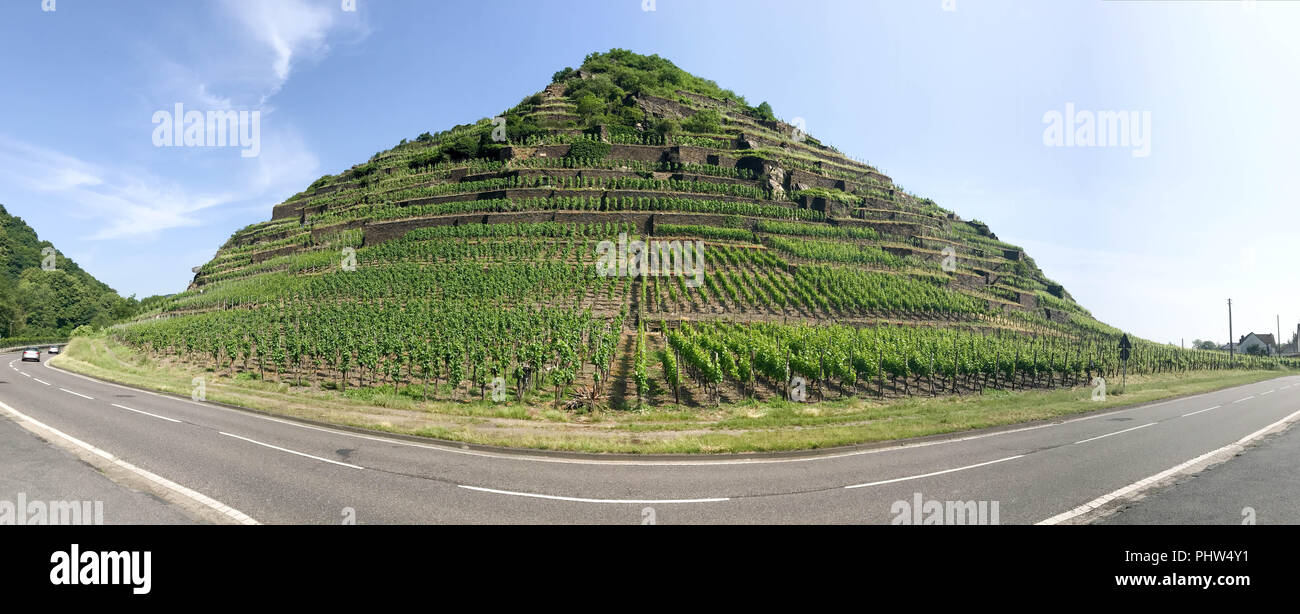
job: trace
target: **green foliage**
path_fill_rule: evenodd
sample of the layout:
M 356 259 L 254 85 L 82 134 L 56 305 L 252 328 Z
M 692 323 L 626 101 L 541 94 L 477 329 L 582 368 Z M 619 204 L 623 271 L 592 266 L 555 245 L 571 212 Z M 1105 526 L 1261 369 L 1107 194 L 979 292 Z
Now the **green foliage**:
M 769 121 L 773 121 L 776 119 L 771 106 L 768 102 L 765 101 L 761 103 L 752 111 L 761 119 Z
M 53 257 L 54 270 L 44 270 L 42 266 L 45 260 L 43 250 L 54 247 L 48 242 L 40 241 L 36 233 L 19 218 L 12 217 L 0 206 L 0 338 L 39 337 L 51 339 L 65 338 L 76 327 L 87 324 L 104 326 L 133 315 L 140 306 L 134 298 L 124 299 L 110 288 L 81 269 L 77 264 L 55 251 Z
M 600 122 L 604 115 L 606 107 L 606 103 L 598 98 L 590 92 L 585 92 L 578 99 L 576 103 L 576 112 L 586 125 L 593 125 Z
M 681 131 L 681 126 L 676 120 L 669 118 L 664 118 L 657 121 L 654 126 L 654 132 L 661 137 L 668 137 L 677 134 Z
M 606 158 L 612 150 L 612 146 L 610 144 L 588 139 L 584 139 L 577 141 L 571 145 L 567 157 L 572 158 L 586 160 L 600 160 Z
M 718 111 L 713 109 L 706 109 L 695 114 L 681 123 L 681 128 L 689 132 L 708 134 L 715 134 L 721 131 L 721 117 Z
M 378 165 L 373 162 L 372 162 L 359 166 L 353 169 L 353 178 L 364 178 L 372 174 L 378 170 Z

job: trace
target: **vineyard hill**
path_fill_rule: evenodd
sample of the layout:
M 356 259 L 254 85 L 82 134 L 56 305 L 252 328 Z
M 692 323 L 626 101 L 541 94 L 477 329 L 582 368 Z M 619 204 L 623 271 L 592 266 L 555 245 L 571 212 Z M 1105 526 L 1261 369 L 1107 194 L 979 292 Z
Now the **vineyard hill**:
M 802 374 L 843 394 L 862 392 L 868 377 L 962 372 L 966 367 L 954 348 L 988 347 L 995 371 L 1033 346 L 1068 362 L 1067 344 L 1117 336 L 1043 273 L 1023 249 L 999 240 L 991 229 L 900 188 L 890 177 L 776 118 L 767 103 L 756 105 L 661 58 L 615 50 L 590 55 L 579 68 L 559 71 L 545 88 L 498 115 L 400 143 L 339 174 L 324 176 L 273 209 L 270 220 L 238 230 L 196 274 L 189 288 L 126 328 L 122 338 L 155 351 L 184 354 L 224 370 L 248 369 L 306 385 L 341 387 L 391 385 L 453 400 L 485 397 L 506 381 L 509 395 L 545 395 L 564 402 L 576 393 L 617 408 L 674 401 L 696 404 L 788 394 L 789 374 Z M 682 276 L 599 276 L 599 241 L 675 241 L 704 247 L 702 284 Z

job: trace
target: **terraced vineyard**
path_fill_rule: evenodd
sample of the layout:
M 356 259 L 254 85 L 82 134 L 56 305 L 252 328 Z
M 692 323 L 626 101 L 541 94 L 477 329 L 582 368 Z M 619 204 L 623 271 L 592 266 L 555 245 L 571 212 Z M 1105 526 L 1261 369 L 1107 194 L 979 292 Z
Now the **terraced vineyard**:
M 389 385 L 415 397 L 448 400 L 488 399 L 628 408 L 676 403 L 696 406 L 751 399 L 955 394 L 982 390 L 1079 385 L 1120 372 L 1117 330 L 1097 321 L 1017 247 L 1000 241 L 990 230 L 905 191 L 873 167 L 851 159 L 712 83 L 689 75 L 665 60 L 617 50 L 589 56 L 580 69 L 560 71 L 549 86 L 497 117 L 405 141 L 338 175 L 326 176 L 273 209 L 271 220 L 239 230 L 196 275 L 190 287 L 112 334 L 138 347 L 231 374 L 242 372 L 303 386 L 345 388 Z M 675 246 L 703 246 L 697 274 L 603 275 L 601 241 L 608 245 L 660 241 Z M 1132 373 L 1268 366 L 1266 360 L 1180 350 L 1139 341 L 1127 369 Z

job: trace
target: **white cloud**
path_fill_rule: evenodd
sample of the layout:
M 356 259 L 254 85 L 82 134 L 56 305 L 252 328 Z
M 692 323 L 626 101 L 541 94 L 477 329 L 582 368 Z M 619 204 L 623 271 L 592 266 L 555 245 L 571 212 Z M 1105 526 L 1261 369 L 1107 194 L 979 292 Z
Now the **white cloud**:
M 47 205 L 70 205 L 69 215 L 89 220 L 95 229 L 88 237 L 91 241 L 151 237 L 164 230 L 202 225 L 201 213 L 208 210 L 298 189 L 311 180 L 320 163 L 295 133 L 266 137 L 263 155 L 252 164 L 234 161 L 236 172 L 228 183 L 237 187 L 228 190 L 202 191 L 161 178 L 153 173 L 125 167 L 102 167 L 65 154 L 0 136 L 0 181 L 37 193 L 48 199 Z
M 59 152 L 39 147 L 0 136 L 0 176 L 7 182 L 43 195 L 52 201 L 76 205 L 75 215 L 100 222 L 99 230 L 89 238 L 96 239 L 112 239 L 151 234 L 170 228 L 195 225 L 200 222 L 192 215 L 200 211 L 230 201 L 232 194 L 193 195 L 183 187 L 170 184 L 151 175 L 124 169 L 108 169 Z
M 237 213 L 253 206 L 269 214 L 270 203 L 302 188 L 319 174 L 319 161 L 290 123 L 263 121 L 261 133 L 261 155 L 252 159 L 229 159 L 224 150 L 168 149 L 150 157 L 146 169 L 106 161 L 102 164 L 0 135 L 0 182 L 38 194 L 46 207 L 57 207 L 72 219 L 85 221 L 77 225 L 93 240 L 150 239 L 169 229 L 199 226 L 212 218 Z M 230 33 L 196 43 L 203 52 L 187 58 L 151 48 L 141 61 L 153 65 L 144 110 L 170 110 L 176 101 L 201 111 L 256 108 L 266 121 L 275 111 L 266 102 L 286 84 L 296 66 L 305 61 L 322 59 L 328 54 L 330 37 L 347 30 L 363 39 L 369 32 L 354 13 L 344 13 L 337 2 L 324 0 L 223 0 L 217 6 L 218 15 L 229 19 Z M 145 145 L 153 127 L 146 114 L 140 124 L 140 142 Z M 177 175 L 170 175 L 178 162 L 188 169 Z
M 263 0 L 225 0 L 221 6 L 242 25 L 248 33 L 262 48 L 257 51 L 269 60 L 267 79 L 269 84 L 262 100 L 275 94 L 289 78 L 295 64 L 301 59 L 319 59 L 329 52 L 327 40 L 332 31 L 342 28 L 356 29 L 365 35 L 364 25 L 353 17 L 345 18 L 339 2 L 313 2 L 306 0 L 279 0 L 270 2 Z M 352 17 L 356 13 L 346 13 Z

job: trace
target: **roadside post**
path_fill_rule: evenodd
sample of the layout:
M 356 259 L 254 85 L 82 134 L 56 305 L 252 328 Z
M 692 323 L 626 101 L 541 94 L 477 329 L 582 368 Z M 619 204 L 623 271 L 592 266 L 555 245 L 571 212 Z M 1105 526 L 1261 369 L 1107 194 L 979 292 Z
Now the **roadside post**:
M 1130 357 L 1132 345 L 1127 335 L 1128 334 L 1124 334 L 1119 343 L 1119 355 L 1123 365 L 1123 377 L 1122 381 L 1121 392 L 1126 391 L 1127 363 Z

